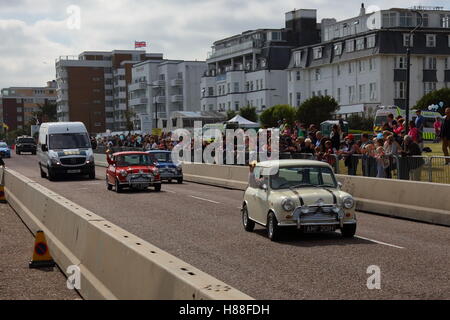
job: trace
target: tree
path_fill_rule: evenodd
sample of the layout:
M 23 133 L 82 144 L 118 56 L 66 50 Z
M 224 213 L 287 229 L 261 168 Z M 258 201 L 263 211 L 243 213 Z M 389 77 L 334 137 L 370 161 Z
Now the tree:
M 450 89 L 449 88 L 445 88 L 426 94 L 417 102 L 416 108 L 422 110 L 429 110 L 429 106 L 435 105 L 440 106 L 441 102 L 443 103 L 443 107 L 441 107 L 437 110 L 443 115 L 444 113 L 446 108 L 450 107 Z
M 234 118 L 237 114 L 234 110 L 228 110 L 227 113 L 227 121 L 228 121 Z
M 347 120 L 349 124 L 349 128 L 353 130 L 369 131 L 373 131 L 373 119 L 365 118 L 360 116 L 356 114 L 350 116 Z
M 34 118 L 38 119 L 39 123 L 52 122 L 56 122 L 57 120 L 57 104 L 53 102 L 49 102 L 47 99 L 46 102 L 42 105 L 43 104 L 38 104 L 38 111 L 34 112 L 33 113 Z M 36 123 L 35 119 L 33 119 L 30 123 L 31 125 L 35 125 Z
M 127 110 L 122 112 L 125 119 L 126 125 L 126 130 L 130 132 L 133 131 L 134 131 L 134 118 L 136 117 L 136 113 L 132 110 Z
M 291 106 L 287 105 L 277 105 L 265 110 L 260 116 L 260 121 L 263 127 L 269 128 L 278 127 L 278 121 L 285 119 L 291 124 L 295 121 L 296 109 Z
M 297 120 L 308 125 L 312 124 L 319 125 L 323 122 L 331 119 L 333 114 L 337 111 L 339 105 L 335 99 L 329 96 L 317 96 L 309 99 L 303 102 L 297 110 L 296 117 Z
M 248 106 L 240 109 L 240 116 L 241 116 L 248 120 L 253 122 L 257 122 L 258 121 L 258 117 L 256 109 L 256 107 Z

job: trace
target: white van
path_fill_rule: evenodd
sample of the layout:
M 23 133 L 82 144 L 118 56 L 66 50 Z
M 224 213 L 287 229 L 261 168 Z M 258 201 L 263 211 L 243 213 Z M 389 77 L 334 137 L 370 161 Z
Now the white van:
M 72 174 L 89 175 L 89 179 L 95 179 L 95 167 L 94 156 L 89 135 L 84 124 L 80 122 L 61 122 L 59 123 L 43 123 L 40 128 L 38 145 L 37 150 L 41 177 L 46 178 L 47 176 L 50 180 L 54 180 L 59 176 L 65 174 Z

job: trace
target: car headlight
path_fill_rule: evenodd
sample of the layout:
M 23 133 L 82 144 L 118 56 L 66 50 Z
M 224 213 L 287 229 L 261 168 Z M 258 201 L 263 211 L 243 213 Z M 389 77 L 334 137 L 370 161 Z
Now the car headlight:
M 355 203 L 354 199 L 351 197 L 347 197 L 343 199 L 343 204 L 344 208 L 348 209 L 352 209 L 354 207 Z
M 125 170 L 121 170 L 120 173 L 123 177 L 126 177 L 128 174 L 129 173 Z
M 295 208 L 295 204 L 293 200 L 289 198 L 287 198 L 283 200 L 281 204 L 284 210 L 289 212 L 294 210 Z

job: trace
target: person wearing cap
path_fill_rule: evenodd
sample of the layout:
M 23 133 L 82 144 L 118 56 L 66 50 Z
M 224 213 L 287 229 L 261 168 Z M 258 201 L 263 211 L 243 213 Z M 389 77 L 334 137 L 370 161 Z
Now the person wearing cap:
M 342 153 L 345 157 L 345 165 L 347 166 L 348 170 L 348 175 L 356 175 L 357 167 L 358 163 L 358 159 L 355 155 L 360 153 L 358 144 L 355 143 L 355 140 L 354 135 L 350 134 L 345 138 L 348 147 L 348 151 Z

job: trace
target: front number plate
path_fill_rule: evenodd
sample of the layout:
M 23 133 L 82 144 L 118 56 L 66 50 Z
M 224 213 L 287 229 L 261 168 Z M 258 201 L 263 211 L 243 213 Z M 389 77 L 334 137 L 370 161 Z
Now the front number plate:
M 68 170 L 67 173 L 70 174 L 81 173 L 81 170 Z
M 305 232 L 308 233 L 318 233 L 333 232 L 336 230 L 334 226 L 306 226 L 305 228 Z

